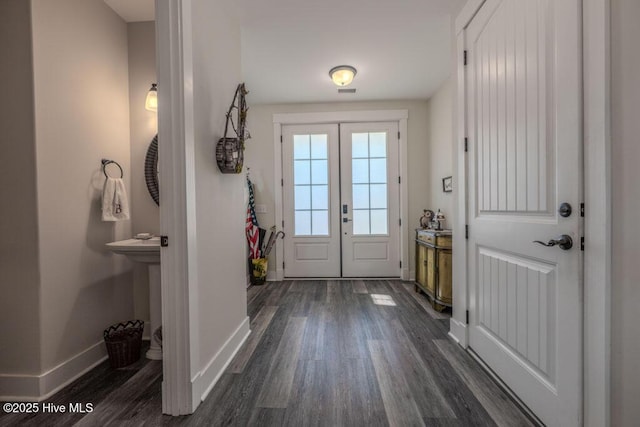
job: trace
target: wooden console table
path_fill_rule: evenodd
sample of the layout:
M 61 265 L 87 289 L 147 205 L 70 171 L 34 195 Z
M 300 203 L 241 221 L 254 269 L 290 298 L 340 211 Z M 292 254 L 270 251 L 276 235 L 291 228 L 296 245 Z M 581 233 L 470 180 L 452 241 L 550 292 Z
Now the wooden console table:
M 448 307 L 452 307 L 452 230 L 432 230 L 416 229 L 416 281 L 415 288 L 416 292 L 423 291 L 429 298 L 434 309 L 441 311 Z

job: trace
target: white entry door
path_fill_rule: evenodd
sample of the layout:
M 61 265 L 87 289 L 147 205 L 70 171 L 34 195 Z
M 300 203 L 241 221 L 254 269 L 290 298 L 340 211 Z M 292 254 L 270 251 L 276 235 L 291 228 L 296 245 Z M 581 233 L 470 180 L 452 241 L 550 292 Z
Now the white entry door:
M 339 277 L 341 269 L 340 244 L 339 183 L 339 133 L 337 124 L 321 125 L 292 125 L 283 127 L 283 215 L 286 234 L 284 241 L 285 263 L 284 269 L 286 277 Z
M 398 277 L 400 273 L 399 240 L 400 221 L 399 208 L 398 139 L 398 123 L 351 123 L 341 125 L 341 197 L 342 229 L 342 265 L 343 277 Z
M 581 226 L 580 209 L 582 185 L 581 130 L 581 0 L 487 0 L 464 32 L 468 63 L 465 70 L 469 146 L 468 161 L 468 216 L 469 220 L 468 261 L 470 324 L 470 347 L 545 424 L 551 426 L 574 426 L 582 424 L 582 359 Z M 547 243 L 563 235 L 572 239 L 573 247 L 557 244 L 547 247 L 533 241 Z M 567 216 L 559 214 L 562 203 L 571 204 L 572 213 Z
M 349 124 L 295 125 L 282 127 L 283 192 L 284 244 L 284 277 L 399 277 L 401 273 L 399 243 L 399 224 L 398 123 L 351 123 Z

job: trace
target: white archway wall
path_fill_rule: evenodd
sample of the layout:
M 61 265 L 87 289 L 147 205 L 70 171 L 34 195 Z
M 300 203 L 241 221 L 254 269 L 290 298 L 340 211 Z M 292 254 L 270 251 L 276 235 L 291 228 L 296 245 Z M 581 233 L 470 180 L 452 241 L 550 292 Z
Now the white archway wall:
M 207 395 L 249 333 L 249 320 L 246 313 L 246 259 L 244 229 L 245 209 L 243 175 L 221 175 L 215 161 L 215 144 L 224 131 L 225 116 L 240 78 L 240 27 L 234 7 L 220 0 L 171 0 L 156 2 L 157 30 L 158 87 L 163 89 L 159 101 L 159 159 L 162 176 L 160 214 L 161 233 L 168 236 L 169 244 L 162 252 L 163 333 L 164 340 L 163 413 L 175 415 L 191 413 Z

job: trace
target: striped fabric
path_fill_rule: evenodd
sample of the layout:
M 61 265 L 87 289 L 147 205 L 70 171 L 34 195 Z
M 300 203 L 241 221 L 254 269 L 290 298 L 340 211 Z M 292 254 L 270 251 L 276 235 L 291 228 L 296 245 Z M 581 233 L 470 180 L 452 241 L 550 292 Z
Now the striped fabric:
M 249 201 L 248 203 L 245 230 L 250 252 L 250 257 L 253 259 L 257 259 L 261 257 L 259 242 L 259 227 L 255 211 L 255 201 L 253 185 L 247 176 L 247 183 L 249 191 Z

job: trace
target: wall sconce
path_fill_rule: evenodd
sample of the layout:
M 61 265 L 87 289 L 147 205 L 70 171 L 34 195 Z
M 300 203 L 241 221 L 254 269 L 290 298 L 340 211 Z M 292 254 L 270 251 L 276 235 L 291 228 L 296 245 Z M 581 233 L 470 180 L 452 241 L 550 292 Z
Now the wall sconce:
M 333 68 L 329 71 L 329 75 L 336 86 L 343 87 L 348 85 L 352 82 L 354 78 L 357 73 L 357 71 L 354 67 L 346 65 L 341 65 Z
M 158 101 L 157 98 L 157 83 L 152 83 L 151 87 L 148 92 L 146 98 L 145 103 L 145 107 L 147 110 L 157 112 Z

